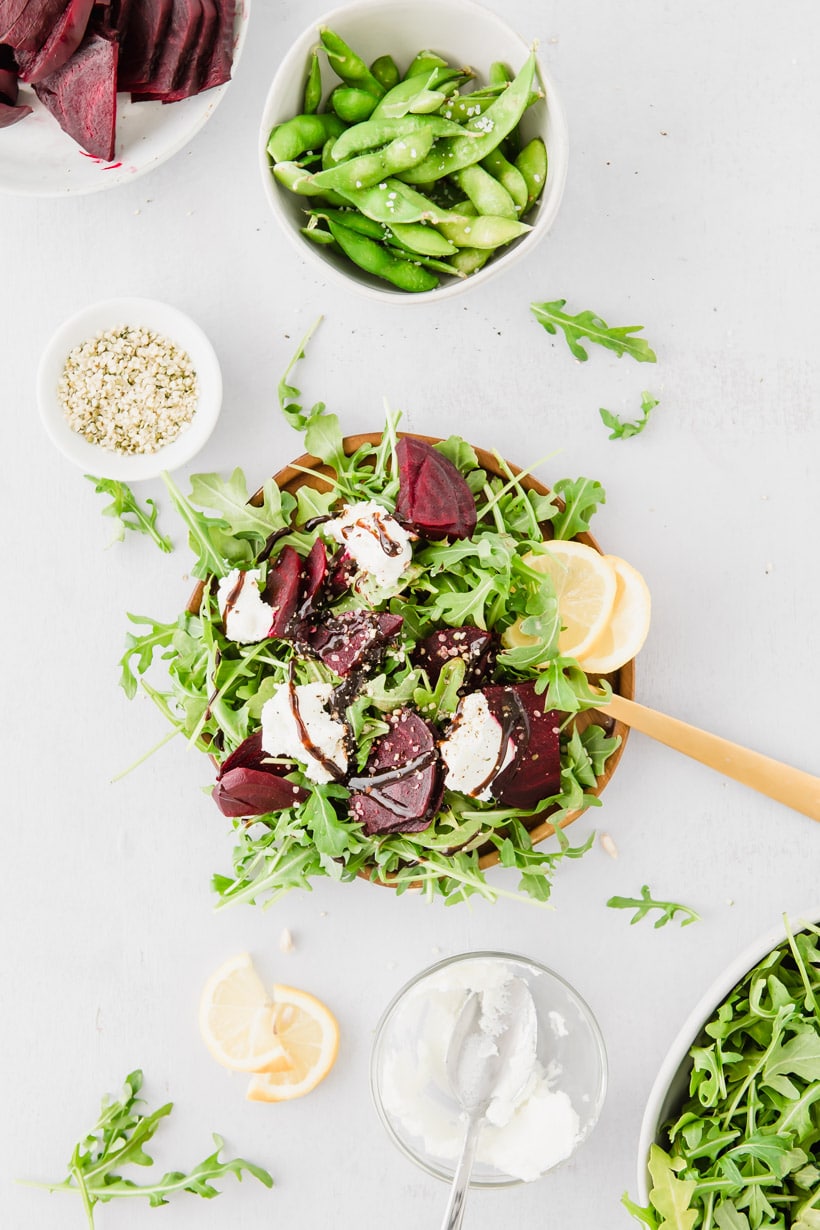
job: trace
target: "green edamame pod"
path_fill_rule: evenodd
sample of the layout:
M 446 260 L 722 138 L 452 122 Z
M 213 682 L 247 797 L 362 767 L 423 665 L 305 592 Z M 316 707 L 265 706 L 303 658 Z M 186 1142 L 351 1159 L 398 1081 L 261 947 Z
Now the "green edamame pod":
M 481 166 L 497 180 L 505 189 L 512 199 L 519 215 L 526 209 L 528 202 L 528 191 L 527 184 L 520 170 L 510 162 L 503 154 L 500 149 L 496 149 L 482 160 Z
M 482 249 L 478 248 L 463 247 L 459 249 L 450 262 L 456 272 L 462 276 L 468 276 L 478 271 L 490 258 L 493 254 L 493 249 L 489 248 Z
M 337 116 L 348 124 L 357 124 L 368 119 L 372 113 L 378 101 L 372 93 L 358 88 L 340 85 L 331 92 L 328 102 L 328 106 Z
M 299 229 L 305 237 L 318 246 L 335 246 L 335 240 L 330 232 L 317 226 L 308 226 Z
M 381 98 L 373 112 L 371 118 L 384 117 L 399 118 L 409 113 L 421 114 L 436 111 L 445 103 L 450 92 L 456 89 L 468 79 L 463 70 L 444 68 L 436 68 L 426 76 L 422 73 L 410 78 L 406 78 Z
M 344 125 L 336 115 L 328 114 L 315 115 L 305 114 L 293 118 L 275 127 L 270 135 L 266 151 L 274 162 L 291 162 L 307 151 L 321 149 L 329 137 L 338 137 L 344 130 Z
M 327 209 L 315 210 L 311 216 L 325 220 L 328 224 L 332 221 L 336 222 L 371 238 L 381 241 L 385 239 L 386 228 L 381 224 L 370 219 L 355 210 Z
M 275 164 L 272 169 L 274 177 L 281 185 L 297 195 L 319 197 L 335 206 L 343 206 L 347 203 L 344 198 L 330 191 L 315 185 L 315 175 L 293 161 L 283 161 Z
M 371 72 L 385 90 L 392 89 L 400 80 L 399 70 L 391 55 L 387 54 L 379 57 L 371 64 Z
M 447 239 L 458 247 L 470 247 L 494 249 L 506 244 L 530 231 L 531 227 L 524 223 L 509 218 L 480 215 L 474 218 L 462 218 L 459 222 L 447 221 L 438 223 L 437 228 Z
M 362 59 L 338 34 L 326 27 L 322 27 L 319 32 L 322 44 L 325 49 L 330 64 L 345 85 L 365 90 L 381 98 L 385 92 L 384 88 Z
M 333 156 L 333 149 L 336 138 L 330 137 L 325 143 L 322 149 L 321 160 L 321 170 L 325 170 L 334 166 L 335 162 Z
M 442 221 L 464 221 L 463 215 L 439 206 L 429 198 L 395 178 L 390 177 L 374 186 L 359 190 L 345 190 L 342 195 L 345 201 L 373 220 L 391 225 L 395 223 L 429 221 L 435 225 Z
M 458 251 L 457 247 L 446 239 L 434 227 L 421 223 L 395 223 L 390 224 L 390 231 L 402 246 L 417 254 L 432 257 L 440 257 L 452 255 Z
M 453 173 L 451 178 L 473 203 L 480 214 L 514 219 L 518 218 L 518 211 L 512 198 L 503 185 L 481 166 L 476 164 L 461 169 Z
M 424 183 L 433 181 L 479 161 L 499 145 L 518 123 L 528 104 L 535 76 L 535 55 L 531 53 L 515 79 L 491 104 L 481 116 L 467 121 L 467 128 L 480 133 L 478 141 L 465 137 L 444 138 L 430 155 L 404 174 L 408 183 Z
M 386 177 L 408 169 L 425 158 L 432 146 L 435 137 L 429 128 L 422 128 L 406 137 L 397 138 L 380 149 L 369 153 L 365 153 L 320 172 L 314 176 L 314 184 L 322 191 L 327 189 L 336 190 L 362 189 L 377 184 Z
M 426 269 L 421 265 L 396 255 L 381 244 L 331 220 L 329 224 L 332 236 L 351 261 L 363 270 L 380 279 L 385 280 L 403 290 L 411 292 L 421 292 L 432 289 L 439 285 L 439 280 L 434 273 Z
M 496 87 L 474 91 L 448 99 L 442 104 L 439 113 L 445 117 L 461 124 L 470 119 L 476 118 L 483 114 L 494 101 L 498 98 L 502 91 L 501 87 Z
M 313 48 L 312 51 L 304 90 L 303 109 L 303 114 L 315 114 L 321 105 L 322 97 L 321 67 L 319 59 L 318 48 Z
M 527 186 L 528 198 L 526 208 L 530 208 L 540 196 L 546 182 L 548 167 L 548 158 L 546 148 L 542 139 L 535 137 L 521 151 L 515 161 L 515 165 L 522 176 Z
M 409 65 L 404 75 L 405 80 L 424 73 L 428 73 L 437 68 L 449 68 L 448 62 L 434 52 L 427 50 L 421 50 L 414 58 Z
M 488 74 L 488 82 L 490 86 L 499 86 L 503 87 L 512 81 L 513 75 L 508 66 L 504 62 L 496 61 L 491 64 Z
M 384 145 L 398 137 L 408 137 L 424 128 L 429 128 L 435 138 L 458 135 L 462 131 L 461 126 L 438 116 L 409 115 L 399 118 L 381 117 L 364 121 L 351 127 L 338 138 L 334 150 L 334 159 L 339 162 L 355 154 Z

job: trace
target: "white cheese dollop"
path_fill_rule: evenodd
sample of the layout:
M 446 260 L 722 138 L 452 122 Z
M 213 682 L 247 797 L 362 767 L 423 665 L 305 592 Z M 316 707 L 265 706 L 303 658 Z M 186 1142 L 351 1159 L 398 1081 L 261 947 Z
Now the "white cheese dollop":
M 286 683 L 279 686 L 263 706 L 261 712 L 262 736 L 262 749 L 273 756 L 289 757 L 303 765 L 306 776 L 319 785 L 334 780 L 334 775 L 310 749 L 315 748 L 321 755 L 343 772 L 347 769 L 348 760 L 345 744 L 347 728 L 343 722 L 333 717 L 329 711 L 334 689 L 330 683 L 314 683 L 294 686 L 293 694 L 298 712 L 305 729 L 304 737 L 293 712 L 290 685 Z
M 489 709 L 485 696 L 479 692 L 467 694 L 460 703 L 451 732 L 440 744 L 441 755 L 447 767 L 445 787 L 484 801 L 491 799 L 492 781 L 502 769 L 507 767 L 515 755 L 515 742 L 509 737 L 503 755 L 501 746 L 504 735 L 501 725 Z
M 218 581 L 217 599 L 227 638 L 239 643 L 254 643 L 263 640 L 268 636 L 273 620 L 273 609 L 263 599 L 258 586 L 261 574 L 259 569 L 242 570 L 234 569 Z
M 345 547 L 362 572 L 368 574 L 379 589 L 395 589 L 412 559 L 412 536 L 381 505 L 371 500 L 345 506 L 340 515 L 325 524 L 324 531 L 327 536 Z

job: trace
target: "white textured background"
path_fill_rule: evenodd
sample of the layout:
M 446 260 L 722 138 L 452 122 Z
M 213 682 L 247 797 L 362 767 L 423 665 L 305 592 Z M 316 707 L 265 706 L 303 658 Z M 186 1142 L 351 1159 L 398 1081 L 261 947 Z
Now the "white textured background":
M 87 301 L 119 294 L 161 297 L 189 311 L 211 336 L 224 366 L 225 412 L 195 470 L 243 468 L 254 485 L 302 449 L 277 412 L 275 386 L 297 338 L 320 312 L 326 318 L 296 379 L 309 401 L 324 398 L 351 432 L 380 426 L 383 398 L 404 411 L 406 427 L 439 435 L 457 431 L 524 464 L 557 449 L 542 478 L 585 473 L 603 481 L 609 498 L 592 525 L 601 544 L 641 568 L 654 594 L 654 625 L 638 666 L 639 700 L 820 773 L 816 694 L 820 639 L 817 549 L 820 356 L 817 343 L 820 10 L 804 2 L 629 0 L 552 5 L 493 1 L 526 39 L 537 37 L 569 113 L 572 165 L 561 215 L 531 261 L 462 297 L 424 308 L 376 304 L 325 282 L 283 241 L 265 207 L 256 164 L 257 122 L 273 70 L 293 39 L 324 5 L 257 0 L 237 79 L 206 129 L 166 166 L 118 190 L 76 200 L 0 199 L 5 303 L 2 412 L 4 794 L 1 838 L 0 1223 L 4 1230 L 71 1230 L 84 1224 L 79 1202 L 18 1187 L 15 1178 L 60 1178 L 73 1142 L 94 1122 L 100 1095 L 141 1064 L 149 1101 L 176 1100 L 156 1151 L 163 1164 L 189 1167 L 209 1151 L 211 1130 L 275 1173 L 275 1191 L 233 1183 L 211 1204 L 183 1195 L 163 1211 L 132 1205 L 99 1209 L 100 1229 L 219 1227 L 353 1230 L 437 1226 L 447 1193 L 392 1149 L 368 1101 L 371 1032 L 386 1002 L 405 980 L 442 954 L 495 945 L 540 958 L 574 983 L 595 1009 L 608 1043 L 612 1083 L 598 1130 L 568 1167 L 530 1187 L 471 1195 L 467 1222 L 477 1230 L 508 1226 L 627 1227 L 620 1192 L 635 1189 L 636 1141 L 643 1106 L 657 1067 L 680 1022 L 725 962 L 783 913 L 816 904 L 820 831 L 808 821 L 635 734 L 599 811 L 571 832 L 610 831 L 621 854 L 615 862 L 599 846 L 559 872 L 552 914 L 511 903 L 446 909 L 369 886 L 322 883 L 264 913 L 246 907 L 214 915 L 208 877 L 229 866 L 230 834 L 204 794 L 208 765 L 173 743 L 117 785 L 110 780 L 165 733 L 148 699 L 127 703 L 116 683 L 128 610 L 170 619 L 188 597 L 188 553 L 157 483 L 139 489 L 158 498 L 180 549 L 166 558 L 138 538 L 110 548 L 102 498 L 50 446 L 38 422 L 33 393 L 37 357 L 57 324 Z M 338 1065 L 316 1093 L 294 1105 L 254 1106 L 203 1051 L 194 1020 L 202 981 L 221 960 L 247 947 L 266 977 L 306 987 L 328 1001 L 343 1027 Z M 617 324 L 641 323 L 660 360 L 655 368 L 598 351 L 583 366 L 528 313 L 529 302 L 562 297 Z M 636 894 L 642 883 L 703 913 L 700 925 L 656 931 L 604 906 L 611 893 Z M 628 442 L 609 442 L 597 407 L 635 418 L 643 388 L 661 399 L 646 433 Z M 293 930 L 295 952 L 279 954 L 282 927 Z

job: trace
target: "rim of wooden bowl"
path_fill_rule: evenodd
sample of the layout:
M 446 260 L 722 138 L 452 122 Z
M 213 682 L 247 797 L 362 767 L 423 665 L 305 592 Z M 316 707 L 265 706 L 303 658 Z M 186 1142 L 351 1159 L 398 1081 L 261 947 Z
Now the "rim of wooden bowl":
M 331 485 L 334 470 L 312 454 L 304 454 L 275 473 L 273 478 L 280 490 L 295 494 L 299 487 L 308 486 L 318 489 Z M 629 726 L 608 716 L 605 707 L 583 711 L 575 720 L 582 727 L 596 720 L 603 726 L 608 736 L 620 737 L 619 747 L 608 758 L 604 773 L 599 776 L 595 787 L 587 792 L 599 796 L 611 779 L 621 759 L 629 734 Z M 611 684 L 614 691 L 628 699 L 634 698 L 635 665 L 632 659 L 617 671 L 603 677 Z M 381 431 L 346 436 L 343 440 L 345 455 L 350 456 L 364 445 L 377 446 L 383 437 Z M 493 453 L 473 445 L 480 467 L 495 477 L 507 477 Z M 546 819 L 528 829 L 533 844 L 538 844 L 555 834 L 556 826 Z M 550 495 L 550 489 L 530 474 L 521 477 L 522 486 L 541 495 Z M 198 613 L 205 582 L 199 581 L 187 606 L 188 613 Z M 479 855 L 479 866 L 484 869 L 499 863 L 498 851 L 493 849 Z M 442 443 L 442 438 L 407 432 L 399 432 L 397 437 L 410 436 L 432 445 Z M 575 538 L 603 554 L 597 540 L 586 531 Z M 565 828 L 585 812 L 580 809 L 569 813 L 560 821 L 558 827 Z M 521 468 L 505 460 L 504 464 L 512 475 L 522 475 Z M 250 503 L 260 502 L 263 494 L 260 488 L 251 498 Z M 390 880 L 374 879 L 374 883 L 390 885 Z M 373 879 L 362 871 L 363 878 Z

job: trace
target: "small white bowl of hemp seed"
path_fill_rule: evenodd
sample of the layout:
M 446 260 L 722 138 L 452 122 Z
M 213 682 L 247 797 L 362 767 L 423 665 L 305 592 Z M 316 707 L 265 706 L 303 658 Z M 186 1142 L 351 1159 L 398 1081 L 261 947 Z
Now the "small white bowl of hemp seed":
M 201 328 L 183 312 L 164 302 L 139 298 L 119 298 L 89 305 L 61 325 L 42 354 L 37 377 L 37 397 L 42 421 L 49 436 L 66 457 L 87 472 L 129 482 L 154 478 L 164 471 L 173 471 L 189 461 L 209 439 L 219 415 L 222 401 L 221 369 L 214 349 Z

